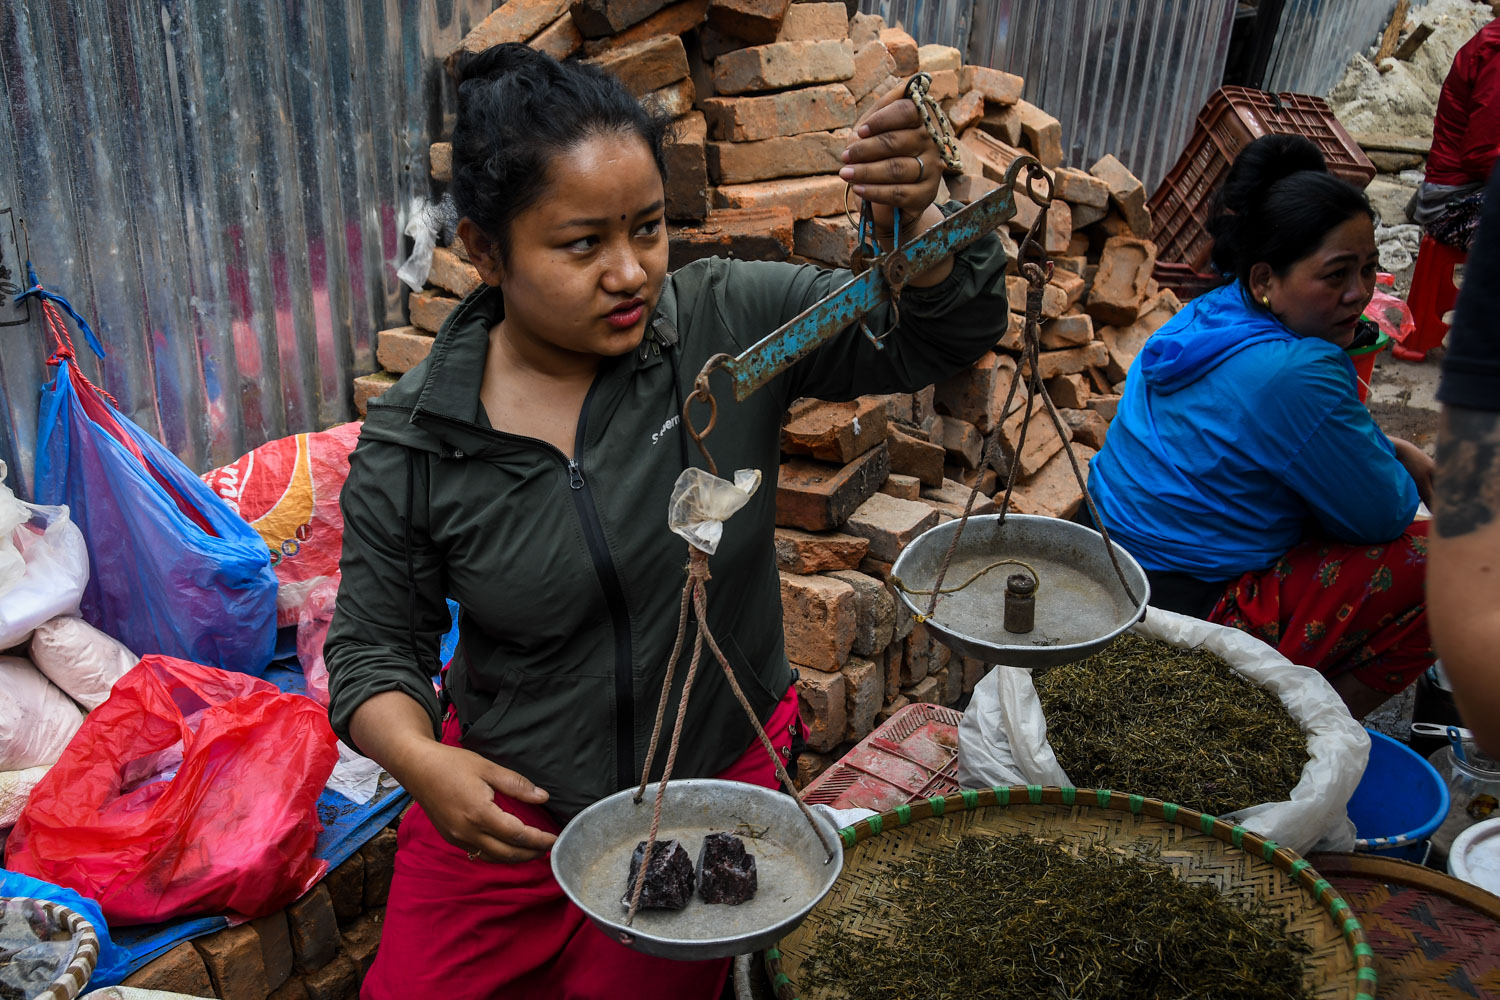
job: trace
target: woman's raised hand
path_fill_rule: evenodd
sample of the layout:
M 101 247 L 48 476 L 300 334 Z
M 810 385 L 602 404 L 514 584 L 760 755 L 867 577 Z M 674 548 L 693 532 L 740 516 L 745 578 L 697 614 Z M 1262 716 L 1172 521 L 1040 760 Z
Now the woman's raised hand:
M 942 174 L 943 164 L 938 146 L 924 125 L 913 101 L 907 98 L 904 83 L 878 99 L 856 126 L 857 139 L 843 153 L 844 166 L 838 175 L 852 186 L 854 194 L 871 205 L 878 234 L 886 238 L 893 232 L 895 208 L 901 210 L 903 231 L 917 222 L 936 197 Z

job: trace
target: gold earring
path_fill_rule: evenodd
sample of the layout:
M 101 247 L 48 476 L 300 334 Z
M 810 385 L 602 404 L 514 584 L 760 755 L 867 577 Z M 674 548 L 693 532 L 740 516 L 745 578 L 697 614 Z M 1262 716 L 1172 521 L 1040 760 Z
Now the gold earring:
M 1262 299 L 1263 306 L 1270 310 L 1271 304 L 1268 296 L 1263 296 Z

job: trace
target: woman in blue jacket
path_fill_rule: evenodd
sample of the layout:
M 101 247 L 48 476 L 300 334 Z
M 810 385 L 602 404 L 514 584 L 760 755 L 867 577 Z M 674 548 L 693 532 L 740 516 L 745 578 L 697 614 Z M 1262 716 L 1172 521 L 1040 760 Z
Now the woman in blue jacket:
M 1194 300 L 1149 340 L 1131 368 L 1117 418 L 1091 471 L 1091 484 L 1103 522 L 1149 573 L 1155 605 L 1244 629 L 1328 676 L 1357 718 L 1405 687 L 1432 662 L 1424 605 L 1426 523 L 1412 524 L 1419 500 L 1429 498 L 1434 463 L 1420 448 L 1382 434 L 1358 397 L 1356 375 L 1346 352 L 1373 291 L 1377 262 L 1371 207 L 1362 192 L 1329 173 L 1317 147 L 1301 137 L 1266 136 L 1247 146 L 1230 169 L 1213 223 L 1215 267 L 1234 280 Z

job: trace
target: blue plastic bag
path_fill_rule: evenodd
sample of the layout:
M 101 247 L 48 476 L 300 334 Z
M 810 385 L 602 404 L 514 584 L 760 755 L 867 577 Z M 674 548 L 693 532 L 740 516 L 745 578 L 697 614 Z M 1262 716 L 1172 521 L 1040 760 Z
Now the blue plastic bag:
M 130 953 L 112 941 L 107 924 L 97 902 L 70 889 L 4 869 L 0 869 L 0 897 L 41 899 L 65 906 L 77 912 L 92 924 L 99 938 L 100 948 L 94 971 L 87 984 L 90 990 L 118 984 L 129 974 Z
M 117 411 L 75 368 L 70 345 L 52 358 L 58 375 L 42 388 L 36 470 L 38 502 L 67 505 L 88 544 L 91 572 L 81 605 L 82 617 L 141 655 L 157 653 L 210 666 L 259 675 L 271 660 L 276 634 L 276 580 L 264 540 L 172 453 Z

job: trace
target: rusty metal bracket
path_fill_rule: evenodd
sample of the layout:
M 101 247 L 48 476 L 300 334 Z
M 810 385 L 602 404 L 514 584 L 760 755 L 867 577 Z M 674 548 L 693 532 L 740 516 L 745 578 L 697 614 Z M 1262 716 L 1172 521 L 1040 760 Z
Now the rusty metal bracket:
M 1037 159 L 1022 155 L 1012 162 L 998 188 L 896 249 L 868 261 L 869 267 L 830 295 L 720 366 L 731 376 L 735 399 L 742 401 L 821 344 L 877 309 L 887 307 L 906 285 L 911 276 L 925 272 L 946 257 L 973 243 L 1015 217 L 1018 193 L 1023 192 L 1041 205 L 1051 202 L 1050 184 L 1044 196 L 1035 191 L 1034 178 L 1045 176 Z M 1018 183 L 1025 171 L 1024 187 Z

